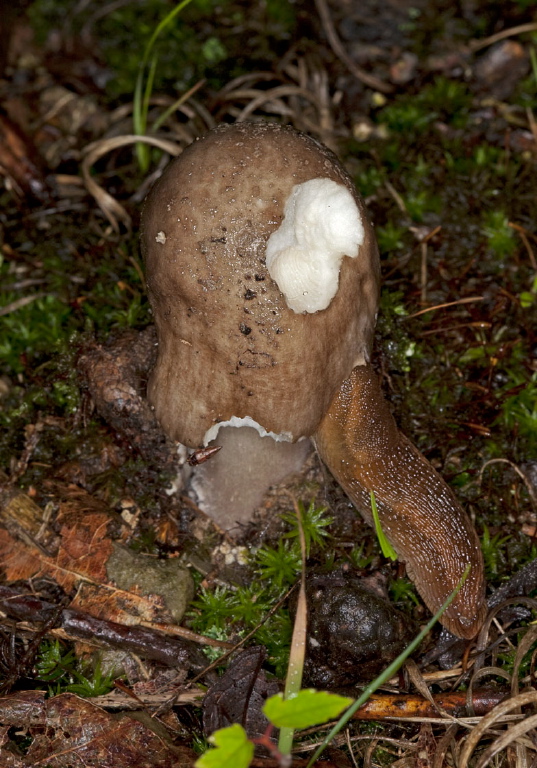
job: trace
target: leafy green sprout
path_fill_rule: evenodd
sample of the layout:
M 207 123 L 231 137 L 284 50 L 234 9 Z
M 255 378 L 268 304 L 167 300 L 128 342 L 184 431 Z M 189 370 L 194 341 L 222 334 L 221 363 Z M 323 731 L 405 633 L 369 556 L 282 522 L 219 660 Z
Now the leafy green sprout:
M 199 596 L 192 602 L 191 606 L 193 610 L 189 613 L 190 625 L 196 631 L 200 631 L 206 633 L 211 629 L 218 630 L 222 630 L 226 628 L 232 615 L 233 605 L 233 591 L 226 587 L 218 586 L 214 589 L 209 589 L 201 586 Z
M 65 690 L 86 698 L 104 695 L 110 692 L 114 687 L 115 674 L 113 670 L 103 675 L 100 663 L 99 660 L 91 670 L 91 673 L 86 675 L 75 670 L 73 673 L 76 682 L 67 685 Z
M 397 560 L 397 554 L 388 540 L 381 526 L 375 496 L 373 491 L 371 491 L 370 496 L 371 506 L 374 525 L 383 556 L 394 561 Z
M 352 549 L 348 556 L 350 563 L 356 568 L 363 569 L 369 566 L 375 557 L 374 553 L 367 555 L 364 552 L 364 544 L 363 544 Z
M 333 523 L 333 517 L 326 514 L 328 508 L 324 507 L 316 507 L 312 501 L 306 510 L 301 500 L 298 503 L 298 511 L 300 515 L 301 525 L 305 541 L 305 551 L 306 559 L 310 557 L 311 547 L 313 545 L 322 550 L 326 545 L 329 534 L 326 528 Z M 298 541 L 299 535 L 299 525 L 297 515 L 292 513 L 285 513 L 281 515 L 282 520 L 291 526 L 291 530 L 283 535 L 283 538 Z
M 52 641 L 46 640 L 41 643 L 37 660 L 35 666 L 35 675 L 37 680 L 50 684 L 54 684 L 59 687 L 67 685 L 72 681 L 72 677 L 76 666 L 76 657 L 73 650 L 65 647 L 58 639 Z
M 511 535 L 503 536 L 499 533 L 492 536 L 487 525 L 485 524 L 481 538 L 481 546 L 487 578 L 492 578 L 498 575 L 502 551 L 507 543 L 512 539 Z
M 253 561 L 254 566 L 261 579 L 269 581 L 281 590 L 294 584 L 301 567 L 301 556 L 299 540 L 299 529 L 297 515 L 293 513 L 285 513 L 281 515 L 283 521 L 289 524 L 290 530 L 282 536 L 278 543 L 277 547 L 265 546 L 260 548 L 254 556 Z M 333 518 L 327 514 L 326 507 L 316 507 L 312 501 L 306 509 L 302 502 L 298 502 L 297 506 L 301 518 L 304 537 L 306 558 L 310 557 L 312 548 L 323 549 L 326 545 L 329 534 L 326 528 L 333 523 Z
M 300 555 L 293 543 L 280 539 L 276 548 L 268 546 L 261 547 L 257 552 L 254 559 L 256 570 L 260 577 L 264 580 L 270 581 L 280 590 L 294 582 L 297 576 L 300 571 L 301 563 Z
M 502 258 L 512 254 L 516 245 L 514 230 L 509 225 L 509 221 L 503 210 L 493 210 L 487 212 L 484 217 L 483 232 L 487 238 L 489 247 L 498 257 Z
M 75 693 L 83 697 L 93 697 L 105 694 L 113 689 L 115 675 L 113 671 L 107 674 L 102 673 L 100 661 L 96 662 L 95 666 L 85 674 L 77 670 L 77 660 L 73 650 L 63 645 L 58 639 L 52 641 L 46 640 L 41 643 L 38 658 L 35 665 L 35 677 L 38 682 L 47 683 L 51 694 L 57 694 L 65 691 Z
M 165 17 L 157 26 L 146 45 L 140 63 L 135 87 L 133 103 L 133 123 L 135 135 L 145 135 L 147 127 L 147 119 L 158 59 L 153 53 L 154 46 L 159 36 L 173 21 L 176 17 L 193 0 L 181 0 Z M 149 167 L 149 149 L 146 144 L 138 143 L 135 148 L 141 172 L 146 173 Z M 179 105 L 175 103 L 168 112 L 169 113 Z
M 407 578 L 399 578 L 391 581 L 389 585 L 389 591 L 391 599 L 395 604 L 408 603 L 410 602 L 416 606 L 420 606 L 419 598 L 417 597 L 414 585 Z

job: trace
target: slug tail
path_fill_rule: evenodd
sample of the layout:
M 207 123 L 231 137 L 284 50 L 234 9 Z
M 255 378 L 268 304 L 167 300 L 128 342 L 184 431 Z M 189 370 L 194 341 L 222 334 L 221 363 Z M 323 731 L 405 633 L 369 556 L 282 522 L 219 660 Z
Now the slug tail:
M 398 555 L 406 564 L 408 574 L 431 612 L 435 613 L 455 588 L 469 563 L 471 569 L 465 584 L 440 621 L 454 634 L 465 639 L 473 638 L 480 629 L 486 615 L 484 568 L 478 537 L 472 524 L 451 490 L 426 459 L 399 430 L 381 391 L 378 378 L 369 364 L 355 367 L 336 394 L 314 437 L 319 455 L 368 523 L 372 524 L 370 492 L 374 492 L 382 529 Z

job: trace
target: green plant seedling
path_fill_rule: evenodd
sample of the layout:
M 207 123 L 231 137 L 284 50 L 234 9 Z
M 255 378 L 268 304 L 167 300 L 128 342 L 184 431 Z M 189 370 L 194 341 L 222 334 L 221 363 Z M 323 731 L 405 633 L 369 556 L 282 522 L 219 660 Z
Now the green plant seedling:
M 246 768 L 250 765 L 254 752 L 254 743 L 249 740 L 244 729 L 238 723 L 217 731 L 207 740 L 216 747 L 206 752 L 195 762 L 195 768 L 223 768 L 231 765 L 235 768 Z
M 36 679 L 43 682 L 55 684 L 61 686 L 71 681 L 75 670 L 76 662 L 76 657 L 72 649 L 67 649 L 62 645 L 58 639 L 52 641 L 46 640 L 41 643 L 37 660 L 35 665 Z
M 305 549 L 306 559 L 309 558 L 312 545 L 318 546 L 321 550 L 327 544 L 326 539 L 330 534 L 324 529 L 333 522 L 333 518 L 326 514 L 328 508 L 324 507 L 316 507 L 312 501 L 306 510 L 301 500 L 297 504 L 300 512 L 300 518 L 305 541 Z M 282 536 L 286 539 L 299 539 L 299 526 L 298 522 L 299 518 L 293 513 L 280 515 L 283 520 L 291 525 L 291 530 Z
M 379 518 L 374 492 L 371 490 L 370 495 L 372 512 L 375 529 L 383 556 L 397 561 L 397 554 L 383 532 Z
M 353 702 L 351 698 L 312 689 L 303 689 L 290 698 L 284 698 L 282 694 L 277 694 L 269 698 L 263 708 L 264 713 L 274 726 L 280 728 L 307 728 L 315 726 L 337 717 Z
M 335 694 L 306 689 L 289 698 L 285 699 L 281 693 L 269 698 L 262 709 L 274 727 L 294 729 L 312 727 L 326 722 L 338 716 L 352 703 L 352 699 Z M 232 764 L 234 768 L 248 768 L 252 760 L 255 743 L 249 740 L 242 726 L 235 724 L 227 728 L 221 729 L 209 737 L 209 742 L 216 747 L 202 755 L 195 764 L 195 768 L 224 768 Z
M 114 687 L 114 672 L 112 671 L 105 675 L 102 673 L 100 664 L 98 661 L 92 675 L 87 677 L 75 670 L 73 674 L 78 682 L 71 684 L 66 687 L 67 691 L 77 694 L 83 697 L 95 697 L 109 693 Z
M 145 135 L 147 126 L 147 118 L 157 63 L 157 57 L 152 54 L 155 43 L 162 32 L 192 0 L 182 0 L 156 27 L 145 48 L 140 64 L 134 92 L 133 105 L 133 123 L 135 135 Z M 143 173 L 147 172 L 149 165 L 149 147 L 139 142 L 136 146 L 136 152 L 140 169 Z
M 414 585 L 407 578 L 400 578 L 392 581 L 389 586 L 389 591 L 391 599 L 395 604 L 398 604 L 406 602 L 410 602 L 419 607 L 420 602 L 417 596 Z
M 297 575 L 300 570 L 300 554 L 294 546 L 290 542 L 279 539 L 277 548 L 266 546 L 259 549 L 255 556 L 256 569 L 260 576 L 265 580 L 269 580 L 280 589 L 294 584 Z

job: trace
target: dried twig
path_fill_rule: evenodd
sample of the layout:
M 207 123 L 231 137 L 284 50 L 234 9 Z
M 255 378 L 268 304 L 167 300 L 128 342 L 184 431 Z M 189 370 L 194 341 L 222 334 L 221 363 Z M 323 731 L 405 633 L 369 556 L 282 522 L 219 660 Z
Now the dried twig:
M 59 613 L 58 621 L 60 625 L 58 629 L 52 630 L 53 634 L 75 640 L 83 640 L 93 645 L 121 649 L 172 667 L 188 664 L 192 661 L 192 647 L 191 642 L 176 638 L 167 637 L 158 632 L 139 626 L 129 626 L 112 621 L 97 618 L 84 612 L 64 607 Z M 48 621 L 51 615 L 58 610 L 57 606 L 32 595 L 24 594 L 13 588 L 0 586 L 0 609 L 16 620 L 25 622 Z M 209 639 L 209 644 L 229 647 L 229 644 Z
M 355 64 L 355 62 L 350 58 L 340 40 L 335 30 L 326 1 L 324 0 L 315 0 L 316 5 L 321 21 L 324 30 L 329 43 L 335 54 L 356 78 L 368 86 L 383 93 L 391 93 L 395 89 L 391 85 L 366 72 Z
M 467 297 L 451 302 L 444 303 L 439 305 L 432 306 L 421 310 L 401 318 L 403 320 L 407 320 L 415 318 L 419 316 L 428 312 L 435 311 L 449 307 L 459 305 L 485 300 L 483 296 L 473 296 L 471 297 Z
M 87 190 L 94 198 L 110 223 L 114 231 L 119 231 L 119 221 L 129 230 L 131 226 L 131 218 L 123 206 L 94 180 L 91 174 L 91 166 L 102 156 L 115 149 L 137 143 L 143 143 L 158 147 L 173 156 L 179 155 L 182 151 L 182 147 L 176 143 L 150 136 L 125 135 L 93 142 L 85 148 L 85 155 L 81 168 L 84 181 Z
M 511 37 L 528 32 L 532 32 L 537 31 L 537 23 L 532 22 L 509 28 L 483 39 L 472 41 L 469 47 L 474 52 L 490 46 L 499 41 Z

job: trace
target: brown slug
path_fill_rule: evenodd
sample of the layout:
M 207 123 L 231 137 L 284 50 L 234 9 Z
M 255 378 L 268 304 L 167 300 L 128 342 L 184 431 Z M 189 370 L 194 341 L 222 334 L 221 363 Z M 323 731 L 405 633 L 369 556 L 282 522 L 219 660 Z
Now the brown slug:
M 486 612 L 483 561 L 478 538 L 473 526 L 449 487 L 426 459 L 399 430 L 381 391 L 378 379 L 370 364 L 356 366 L 335 395 L 314 437 L 319 455 L 366 520 L 372 525 L 370 491 L 374 492 L 382 529 L 398 555 L 406 564 L 408 573 L 431 612 L 435 613 L 457 585 L 467 565 L 471 564 L 471 570 L 463 587 L 442 617 L 442 623 L 457 636 L 468 639 L 474 637 L 482 624 Z

